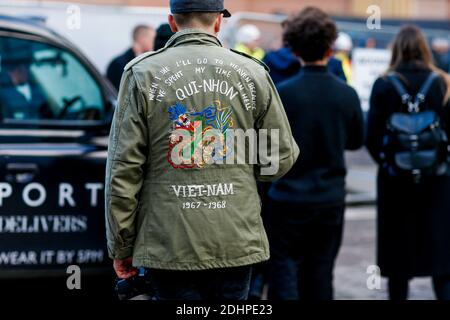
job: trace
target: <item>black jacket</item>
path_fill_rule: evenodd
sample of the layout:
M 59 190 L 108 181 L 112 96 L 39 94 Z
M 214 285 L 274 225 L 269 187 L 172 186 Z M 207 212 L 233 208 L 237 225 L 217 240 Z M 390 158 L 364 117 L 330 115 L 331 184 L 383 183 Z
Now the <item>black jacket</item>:
M 121 78 L 124 71 L 125 66 L 132 60 L 136 57 L 136 56 L 134 52 L 131 48 L 125 52 L 121 55 L 115 58 L 114 59 L 109 65 L 107 69 L 107 78 L 113 85 L 117 90 L 119 90 Z
M 292 128 L 293 134 L 302 151 L 298 161 L 287 175 L 274 183 L 269 192 L 269 196 L 274 200 L 293 202 L 308 205 L 334 204 L 343 203 L 345 198 L 345 182 L 346 170 L 343 152 L 347 149 L 354 150 L 363 146 L 364 138 L 363 117 L 359 99 L 355 90 L 330 73 L 326 67 L 306 66 L 298 75 L 283 83 L 279 87 L 279 92 Z
M 417 185 L 397 177 L 391 177 L 381 168 L 378 179 L 378 263 L 384 276 L 427 276 L 450 275 L 450 196 L 450 178 L 445 176 L 435 178 Z M 386 122 L 392 113 L 399 111 L 401 104 L 401 99 L 390 82 L 385 77 L 381 77 L 375 83 L 373 87 L 368 118 L 367 146 L 373 158 L 379 163 L 382 143 L 386 130 Z M 407 63 L 400 66 L 396 71 L 401 75 L 410 94 L 415 95 L 431 72 L 428 68 L 416 63 Z M 443 102 L 446 89 L 445 82 L 440 78 L 435 81 L 426 98 L 427 105 L 439 114 L 444 125 L 449 133 L 449 106 L 444 107 Z

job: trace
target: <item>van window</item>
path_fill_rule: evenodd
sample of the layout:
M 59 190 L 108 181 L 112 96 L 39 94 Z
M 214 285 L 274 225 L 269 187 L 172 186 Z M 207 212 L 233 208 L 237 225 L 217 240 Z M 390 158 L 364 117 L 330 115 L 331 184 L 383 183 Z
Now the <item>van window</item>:
M 19 120 L 101 120 L 104 115 L 104 105 L 102 97 L 102 92 L 99 85 L 83 64 L 69 52 L 44 43 L 10 37 L 0 37 L 0 110 L 2 119 Z

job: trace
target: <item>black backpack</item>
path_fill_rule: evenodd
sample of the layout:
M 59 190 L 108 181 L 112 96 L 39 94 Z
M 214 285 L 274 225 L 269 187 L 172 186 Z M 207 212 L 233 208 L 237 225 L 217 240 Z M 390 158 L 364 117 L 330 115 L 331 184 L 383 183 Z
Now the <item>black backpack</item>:
M 407 91 L 402 83 L 399 79 L 398 75 L 394 73 L 389 73 L 388 78 L 395 88 L 401 97 L 402 101 L 401 111 L 391 115 L 387 122 L 387 133 L 383 142 L 383 150 L 382 157 L 384 160 L 384 165 L 390 175 L 395 176 L 401 176 L 413 180 L 416 184 L 429 177 L 445 174 L 447 167 L 448 145 L 448 139 L 438 114 L 430 108 L 426 108 L 425 99 L 427 94 L 438 75 L 437 73 L 432 72 L 423 85 L 416 96 L 412 97 Z

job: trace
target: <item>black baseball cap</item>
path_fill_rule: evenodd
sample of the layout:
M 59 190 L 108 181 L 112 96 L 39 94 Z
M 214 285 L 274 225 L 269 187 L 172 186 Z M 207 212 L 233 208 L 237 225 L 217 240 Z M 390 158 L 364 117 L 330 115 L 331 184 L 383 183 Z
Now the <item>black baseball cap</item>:
M 224 8 L 224 0 L 170 0 L 171 13 L 175 14 L 179 13 L 200 12 L 218 12 L 222 13 L 224 17 L 231 17 L 230 12 Z

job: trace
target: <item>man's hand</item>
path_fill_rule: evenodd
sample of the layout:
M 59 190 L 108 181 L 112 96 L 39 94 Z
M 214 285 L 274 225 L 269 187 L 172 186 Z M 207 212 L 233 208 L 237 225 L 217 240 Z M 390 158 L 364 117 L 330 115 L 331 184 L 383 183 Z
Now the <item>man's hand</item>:
M 113 265 L 115 271 L 117 275 L 120 279 L 127 279 L 134 276 L 138 274 L 138 269 L 132 266 L 132 257 L 121 260 L 114 260 Z

